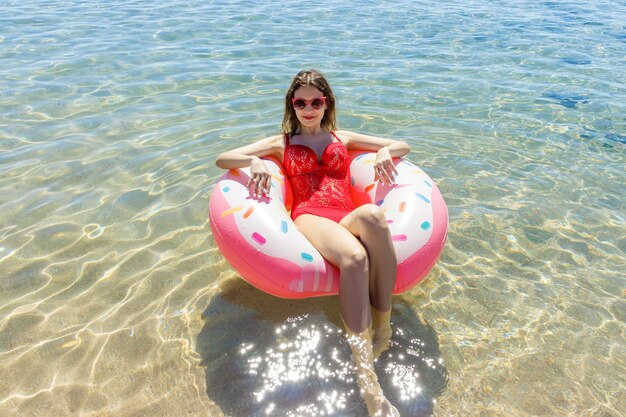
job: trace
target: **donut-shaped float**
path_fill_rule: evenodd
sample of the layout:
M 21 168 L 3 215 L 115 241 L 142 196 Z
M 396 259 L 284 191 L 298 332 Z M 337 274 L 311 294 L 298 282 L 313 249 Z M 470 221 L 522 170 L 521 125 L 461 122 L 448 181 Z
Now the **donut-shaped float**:
M 209 212 L 211 230 L 218 247 L 225 258 L 244 279 L 262 291 L 283 298 L 303 298 L 339 294 L 339 270 L 324 259 L 308 240 L 298 231 L 289 213 L 292 198 L 290 188 L 280 163 L 271 157 L 264 160 L 272 175 L 270 195 L 259 199 L 252 196 L 246 186 L 250 173 L 249 168 L 228 170 L 217 182 L 211 196 Z M 425 277 L 439 258 L 447 236 L 448 218 L 447 208 L 439 190 L 426 173 L 409 161 L 401 158 L 393 158 L 398 174 L 394 185 L 386 185 L 374 180 L 374 164 L 376 153 L 350 151 L 352 196 L 356 206 L 372 202 L 384 209 L 397 257 L 397 278 L 394 295 L 410 289 Z

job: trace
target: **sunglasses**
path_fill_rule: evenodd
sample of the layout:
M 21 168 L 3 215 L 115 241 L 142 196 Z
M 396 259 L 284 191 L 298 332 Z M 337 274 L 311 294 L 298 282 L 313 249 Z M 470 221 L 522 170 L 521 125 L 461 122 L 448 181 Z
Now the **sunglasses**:
M 310 100 L 306 100 L 301 98 L 292 98 L 292 103 L 294 108 L 298 110 L 304 110 L 309 103 L 314 110 L 319 110 L 325 106 L 326 96 L 321 97 L 317 97 Z

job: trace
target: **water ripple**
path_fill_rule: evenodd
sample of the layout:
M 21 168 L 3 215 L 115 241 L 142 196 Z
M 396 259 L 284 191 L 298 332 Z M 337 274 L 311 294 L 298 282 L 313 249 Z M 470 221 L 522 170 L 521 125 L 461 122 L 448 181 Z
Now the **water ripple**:
M 432 327 L 451 378 L 431 412 L 437 415 L 484 415 L 618 416 L 626 413 L 623 403 L 624 264 L 626 101 L 624 50 L 626 9 L 620 1 L 469 1 L 438 4 L 424 0 L 355 4 L 343 0 L 329 4 L 192 0 L 183 2 L 35 0 L 26 2 L 10 0 L 0 4 L 0 83 L 0 361 L 0 415 L 73 415 L 223 415 L 217 394 L 202 349 L 228 351 L 231 325 L 222 340 L 206 341 L 206 316 L 234 274 L 216 248 L 207 226 L 207 202 L 213 182 L 220 172 L 212 163 L 217 153 L 277 132 L 287 82 L 299 68 L 320 67 L 329 77 L 338 98 L 340 127 L 407 140 L 414 150 L 410 157 L 436 179 L 449 205 L 450 237 L 442 258 L 427 282 L 404 296 Z M 218 318 L 230 324 L 237 314 Z M 260 327 L 261 322 L 251 316 L 249 325 Z

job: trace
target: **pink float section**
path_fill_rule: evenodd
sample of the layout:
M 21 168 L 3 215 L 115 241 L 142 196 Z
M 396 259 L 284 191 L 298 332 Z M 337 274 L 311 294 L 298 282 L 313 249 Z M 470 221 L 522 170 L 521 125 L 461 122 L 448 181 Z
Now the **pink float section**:
M 322 257 L 298 230 L 290 217 L 291 191 L 280 164 L 275 158 L 267 158 L 266 163 L 272 175 L 272 186 L 269 196 L 258 199 L 251 195 L 246 185 L 249 179 L 248 168 L 227 171 L 217 182 L 211 196 L 209 211 L 210 227 L 219 249 L 231 266 L 248 282 L 262 291 L 283 298 L 305 298 L 339 294 L 339 271 Z M 352 196 L 356 205 L 377 204 L 385 211 L 398 261 L 395 294 L 409 290 L 426 277 L 438 260 L 445 244 L 448 227 L 447 207 L 439 190 L 427 174 L 408 160 L 397 158 L 393 160 L 399 173 L 395 184 L 391 186 L 382 184 L 374 180 L 375 153 L 351 151 Z

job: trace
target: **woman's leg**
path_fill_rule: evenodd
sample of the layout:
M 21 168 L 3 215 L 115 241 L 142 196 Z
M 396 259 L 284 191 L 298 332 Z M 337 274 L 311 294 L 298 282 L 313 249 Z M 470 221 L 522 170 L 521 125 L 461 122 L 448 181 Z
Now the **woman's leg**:
M 390 323 L 392 293 L 396 282 L 397 261 L 386 219 L 381 208 L 372 204 L 360 206 L 341 220 L 341 224 L 348 229 L 351 233 L 359 238 L 366 248 L 369 255 L 370 267 L 370 277 L 369 285 L 374 334 L 374 356 L 378 357 L 389 345 L 389 341 L 392 333 Z
M 383 210 L 377 206 L 370 203 L 357 208 L 341 220 L 340 224 L 346 228 L 363 243 L 368 252 L 370 264 L 370 300 L 373 307 L 380 311 L 389 311 L 391 307 L 392 292 L 395 286 L 396 278 L 397 261 L 388 226 Z
M 346 325 L 354 332 L 359 333 L 367 330 L 371 322 L 371 317 L 369 287 L 369 265 L 367 251 L 358 239 L 344 227 L 326 218 L 306 214 L 300 216 L 295 220 L 298 228 L 328 262 L 340 268 L 340 285 L 339 298 L 341 315 Z
M 371 318 L 370 305 L 370 289 L 369 266 L 367 252 L 359 240 L 346 228 L 330 220 L 312 215 L 301 215 L 296 220 L 297 227 L 326 259 L 340 269 L 340 291 L 339 295 L 341 315 L 346 326 L 347 340 L 351 348 L 357 371 L 357 382 L 371 417 L 392 417 L 399 416 L 398 412 L 385 397 L 374 370 L 372 343 L 369 327 Z

